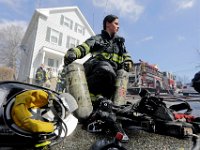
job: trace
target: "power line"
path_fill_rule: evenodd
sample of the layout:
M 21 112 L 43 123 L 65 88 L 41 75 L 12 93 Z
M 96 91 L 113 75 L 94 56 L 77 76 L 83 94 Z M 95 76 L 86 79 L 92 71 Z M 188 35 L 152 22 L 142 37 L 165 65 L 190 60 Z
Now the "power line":
M 103 16 L 105 16 L 107 9 L 108 4 L 108 0 L 107 0 L 105 5 L 105 9 L 103 13 Z
M 92 21 L 92 27 L 94 30 L 94 12 L 93 10 Z

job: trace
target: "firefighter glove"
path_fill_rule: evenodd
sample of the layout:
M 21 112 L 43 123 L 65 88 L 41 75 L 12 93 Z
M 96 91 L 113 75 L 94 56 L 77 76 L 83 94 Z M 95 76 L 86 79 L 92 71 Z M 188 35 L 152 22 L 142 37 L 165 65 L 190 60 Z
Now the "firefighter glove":
M 64 60 L 64 65 L 67 66 L 75 60 L 76 60 L 76 56 L 74 52 L 71 50 L 73 49 L 69 49 L 65 55 Z

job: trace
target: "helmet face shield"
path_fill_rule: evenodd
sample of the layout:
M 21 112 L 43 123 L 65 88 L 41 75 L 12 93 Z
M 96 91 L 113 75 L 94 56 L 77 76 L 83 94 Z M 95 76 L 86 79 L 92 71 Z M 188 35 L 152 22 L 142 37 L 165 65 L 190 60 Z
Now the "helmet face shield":
M 78 119 L 71 114 L 70 114 L 63 120 L 67 128 L 66 135 L 67 136 L 69 136 L 75 129 L 78 123 Z M 61 132 L 60 136 L 63 137 L 65 136 L 65 132 L 63 130 L 62 133 Z M 58 130 L 57 131 L 56 129 L 55 134 L 59 135 Z
M 63 93 L 59 95 L 59 97 L 61 100 L 63 104 L 68 110 L 70 113 L 74 112 L 77 108 L 78 110 L 78 105 L 74 97 L 68 93 Z

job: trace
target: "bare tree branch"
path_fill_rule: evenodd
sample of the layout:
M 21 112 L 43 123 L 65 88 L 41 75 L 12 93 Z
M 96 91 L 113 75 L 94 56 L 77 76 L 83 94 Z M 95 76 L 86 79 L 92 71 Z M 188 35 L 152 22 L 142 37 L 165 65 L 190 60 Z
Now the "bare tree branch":
M 24 34 L 24 30 L 21 26 L 15 25 L 10 25 L 0 29 L 0 63 L 5 65 L 14 69 L 16 68 L 16 59 L 17 55 L 19 52 L 19 48 L 18 48 L 21 42 L 22 38 Z

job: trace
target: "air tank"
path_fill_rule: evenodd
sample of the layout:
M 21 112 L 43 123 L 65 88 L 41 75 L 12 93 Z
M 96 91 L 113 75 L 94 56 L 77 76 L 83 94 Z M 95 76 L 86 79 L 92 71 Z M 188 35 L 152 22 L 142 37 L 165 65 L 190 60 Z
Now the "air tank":
M 126 98 L 127 88 L 128 84 L 129 76 L 128 72 L 123 69 L 121 69 L 117 71 L 117 77 L 115 85 L 116 89 L 115 94 L 114 92 L 114 97 L 113 102 L 114 104 L 119 106 L 120 105 L 124 105 L 126 102 Z
M 75 62 L 74 62 L 70 64 L 65 68 L 66 74 L 66 92 L 70 93 L 76 100 L 78 104 L 78 108 L 75 112 L 76 117 L 80 120 L 81 119 L 85 119 L 92 113 L 93 109 L 93 108 L 91 100 L 87 83 L 84 69 L 83 65 Z

